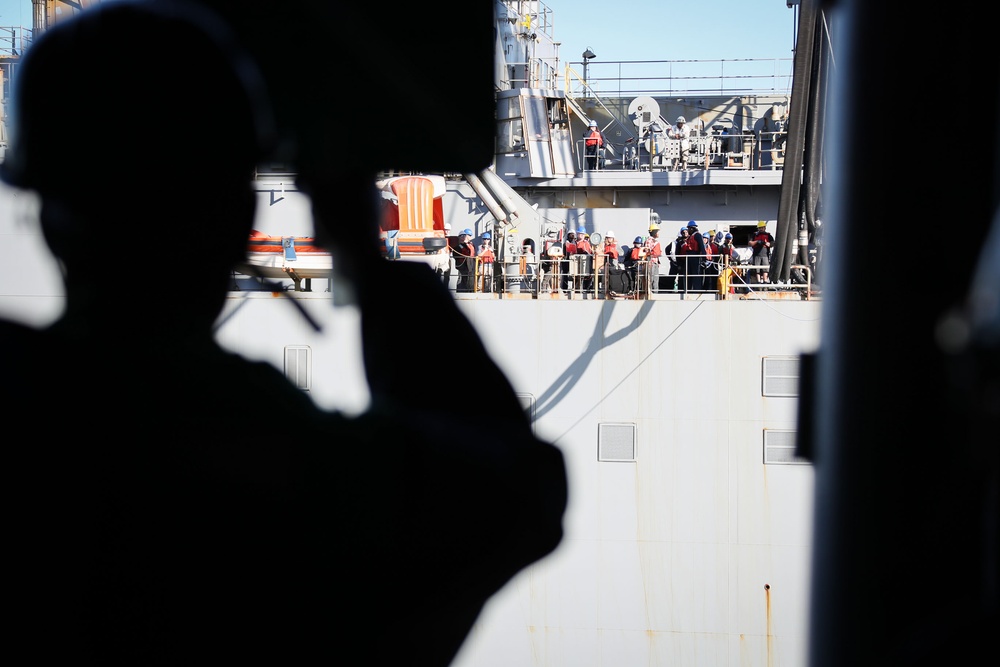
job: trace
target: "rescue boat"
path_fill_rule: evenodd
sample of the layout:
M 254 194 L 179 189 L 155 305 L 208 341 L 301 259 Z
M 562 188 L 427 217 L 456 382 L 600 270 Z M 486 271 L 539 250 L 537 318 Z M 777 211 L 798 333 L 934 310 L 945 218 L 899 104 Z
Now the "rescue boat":
M 315 278 L 329 278 L 332 266 L 331 253 L 318 244 L 314 237 L 269 235 L 258 230 L 252 230 L 248 238 L 246 259 L 239 269 L 247 275 L 278 280 L 293 279 L 298 289 L 300 280 L 309 280 Z

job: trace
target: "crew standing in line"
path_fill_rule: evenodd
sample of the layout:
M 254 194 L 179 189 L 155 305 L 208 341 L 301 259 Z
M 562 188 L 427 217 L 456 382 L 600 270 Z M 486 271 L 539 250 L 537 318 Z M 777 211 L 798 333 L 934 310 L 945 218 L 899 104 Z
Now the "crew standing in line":
M 588 130 L 585 134 L 585 150 L 587 166 L 587 170 L 597 170 L 599 163 L 599 155 L 602 151 L 604 144 L 604 138 L 595 121 L 591 120 L 589 123 Z

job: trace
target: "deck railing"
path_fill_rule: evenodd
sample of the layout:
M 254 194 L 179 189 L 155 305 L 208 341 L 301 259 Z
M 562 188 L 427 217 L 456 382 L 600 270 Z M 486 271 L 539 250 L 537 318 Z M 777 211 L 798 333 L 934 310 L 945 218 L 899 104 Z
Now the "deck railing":
M 770 266 L 717 262 L 689 271 L 682 262 L 675 271 L 667 261 L 658 265 L 657 286 L 652 290 L 653 278 L 652 266 L 648 260 L 639 260 L 629 268 L 612 268 L 610 264 L 595 267 L 592 256 L 577 255 L 560 259 L 537 259 L 533 256 L 519 256 L 514 261 L 485 264 L 475 257 L 474 268 L 467 282 L 457 273 L 450 278 L 449 287 L 458 298 L 502 298 L 602 300 L 644 300 L 675 297 L 684 298 L 713 298 L 723 300 L 794 297 L 803 300 L 814 300 L 819 294 L 813 282 L 813 268 L 806 265 L 791 265 L 792 281 L 787 283 L 771 283 L 764 280 Z
M 612 170 L 645 171 L 663 171 L 678 167 L 686 169 L 763 169 L 782 170 L 785 160 L 786 132 L 768 132 L 732 134 L 712 133 L 698 128 L 689 139 L 690 147 L 685 162 L 677 163 L 681 159 L 680 140 L 659 136 L 654 140 L 628 141 L 623 144 L 612 144 L 609 149 L 601 148 L 594 169 L 590 168 L 584 138 L 578 139 L 575 152 L 578 172 Z
M 589 61 L 584 68 L 583 61 L 566 63 L 564 75 L 565 92 L 571 97 L 604 96 L 619 98 L 710 95 L 737 96 L 790 95 L 793 75 L 793 58 L 774 59 L 663 60 L 651 61 Z

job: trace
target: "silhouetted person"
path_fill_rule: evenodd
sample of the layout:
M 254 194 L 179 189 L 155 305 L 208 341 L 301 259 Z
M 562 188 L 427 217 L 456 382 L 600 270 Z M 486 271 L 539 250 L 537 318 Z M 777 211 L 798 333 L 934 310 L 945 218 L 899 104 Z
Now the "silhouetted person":
M 339 272 L 360 269 L 353 291 L 362 316 L 363 354 L 373 404 L 358 418 L 320 410 L 273 367 L 226 352 L 212 338 L 234 264 L 243 256 L 254 218 L 253 168 L 275 144 L 268 103 L 254 63 L 234 46 L 214 16 L 180 1 L 103 3 L 46 31 L 27 51 L 15 83 L 13 141 L 0 170 L 4 182 L 38 192 L 43 236 L 64 271 L 67 310 L 44 330 L 0 321 L 0 400 L 22 435 L 6 438 L 8 650 L 47 665 L 303 665 L 351 660 L 372 665 L 446 665 L 451 661 L 487 599 L 522 568 L 551 552 L 559 542 L 566 499 L 565 472 L 560 450 L 537 439 L 509 383 L 487 354 L 477 334 L 429 266 L 380 260 L 374 241 L 369 252 L 334 253 Z M 409 326 L 407 344 L 439 350 L 441 323 L 453 343 L 478 360 L 476 372 L 491 388 L 492 427 L 473 440 L 455 436 L 453 414 L 424 387 L 423 372 L 405 373 L 386 352 L 399 321 L 436 326 Z M 325 239 L 350 195 L 358 198 L 341 244 L 374 239 L 376 227 L 374 173 L 329 174 L 314 166 L 305 177 Z M 407 300 L 392 287 L 401 283 L 420 298 Z

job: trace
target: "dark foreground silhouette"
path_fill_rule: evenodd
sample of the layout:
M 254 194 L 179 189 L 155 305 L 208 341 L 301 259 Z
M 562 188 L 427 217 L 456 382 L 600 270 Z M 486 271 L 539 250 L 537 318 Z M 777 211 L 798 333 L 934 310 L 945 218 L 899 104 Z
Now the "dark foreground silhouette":
M 487 599 L 521 570 L 558 546 L 568 489 L 560 450 L 536 438 L 507 379 L 490 359 L 475 331 L 428 267 L 381 261 L 368 241 L 375 228 L 373 172 L 335 173 L 316 167 L 303 175 L 324 238 L 338 237 L 334 261 L 357 280 L 353 290 L 362 314 L 364 358 L 373 406 L 356 419 L 320 410 L 273 367 L 225 352 L 213 340 L 212 329 L 253 222 L 252 168 L 273 149 L 276 136 L 264 89 L 252 62 L 233 45 L 214 16 L 180 2 L 116 2 L 97 6 L 47 31 L 28 50 L 15 83 L 15 130 L 1 177 L 41 195 L 40 220 L 46 241 L 63 268 L 67 298 L 64 316 L 45 330 L 0 322 L 0 401 L 16 428 L 5 438 L 9 649 L 38 663 L 74 665 L 321 664 L 446 665 L 452 660 Z M 397 323 L 406 323 L 410 346 L 431 350 L 440 347 L 443 325 L 450 343 L 477 360 L 477 374 L 489 391 L 490 426 L 471 438 L 449 402 L 424 388 L 424 373 L 397 366 L 388 353 Z M 122 262 L 127 256 L 144 257 L 143 269 Z M 400 283 L 421 299 L 398 297 Z M 345 193 L 349 194 L 350 225 L 344 222 Z

